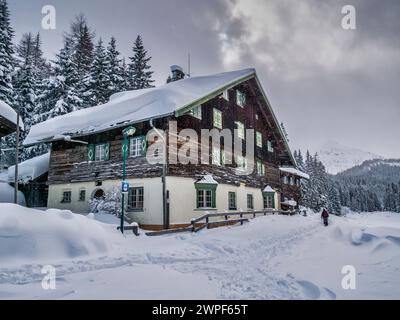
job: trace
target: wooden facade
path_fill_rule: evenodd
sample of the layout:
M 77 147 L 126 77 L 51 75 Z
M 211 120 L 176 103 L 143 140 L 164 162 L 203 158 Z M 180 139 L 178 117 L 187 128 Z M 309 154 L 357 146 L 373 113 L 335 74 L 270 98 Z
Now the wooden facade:
M 248 186 L 262 189 L 268 185 L 281 193 L 283 197 L 291 198 L 298 202 L 300 198 L 300 191 L 297 185 L 284 184 L 279 167 L 284 166 L 296 166 L 278 124 L 269 110 L 267 104 L 256 79 L 251 78 L 228 90 L 228 100 L 221 96 L 215 97 L 201 105 L 201 120 L 187 114 L 162 118 L 154 121 L 154 127 L 168 131 L 168 121 L 173 120 L 177 121 L 178 132 L 182 129 L 189 128 L 194 129 L 201 138 L 201 129 L 213 129 L 213 108 L 222 111 L 222 121 L 224 129 L 236 129 L 236 121 L 242 122 L 246 129 L 254 129 L 262 134 L 263 147 L 255 150 L 255 159 L 263 162 L 265 166 L 265 176 L 257 175 L 256 168 L 251 175 L 236 175 L 234 165 L 173 164 L 167 164 L 167 176 L 173 176 L 199 178 L 206 174 L 210 174 L 220 183 L 235 185 L 244 184 Z M 51 153 L 48 184 L 63 184 L 81 182 L 99 181 L 122 178 L 122 129 L 114 129 L 104 132 L 78 138 L 90 144 L 101 143 L 109 143 L 109 159 L 105 161 L 88 161 L 87 151 L 88 145 L 67 142 L 53 142 Z M 160 177 L 162 173 L 162 165 L 150 165 L 144 156 L 135 158 L 128 158 L 126 165 L 126 174 L 128 178 L 143 178 Z M 145 135 L 151 128 L 149 121 L 135 124 L 136 136 Z M 236 104 L 236 89 L 244 93 L 246 97 L 246 103 L 244 108 Z M 267 151 L 267 141 L 271 141 L 273 148 L 273 152 Z M 242 149 L 245 150 L 245 142 Z

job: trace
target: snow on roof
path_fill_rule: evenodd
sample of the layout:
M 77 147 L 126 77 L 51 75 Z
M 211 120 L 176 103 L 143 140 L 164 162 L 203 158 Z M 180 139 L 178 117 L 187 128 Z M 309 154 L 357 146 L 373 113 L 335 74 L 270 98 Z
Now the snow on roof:
M 272 187 L 268 185 L 268 186 L 265 187 L 263 191 L 264 192 L 275 192 L 275 191 Z
M 65 136 L 74 136 L 85 135 L 124 126 L 153 118 L 167 116 L 198 103 L 208 96 L 221 92 L 228 87 L 255 75 L 255 69 L 250 68 L 236 71 L 221 73 L 213 75 L 193 77 L 169 83 L 158 87 L 117 93 L 111 97 L 108 103 L 77 111 L 51 119 L 33 126 L 25 140 L 23 145 L 29 145 L 46 141 L 63 140 Z
M 27 160 L 19 164 L 18 169 L 18 178 L 21 182 L 25 183 L 35 179 L 41 176 L 46 173 L 49 169 L 50 153 L 46 153 L 46 154 Z M 8 167 L 8 176 L 9 182 L 13 182 L 15 174 L 15 166 Z
M 196 182 L 196 184 L 218 184 L 218 182 L 211 176 L 213 175 L 204 175 L 202 179 Z
M 9 105 L 2 101 L 0 101 L 0 117 L 2 117 L 9 121 L 15 125 L 16 125 L 17 121 L 17 114 L 14 109 L 9 106 Z M 20 127 L 23 131 L 24 130 L 24 126 L 21 117 L 20 119 Z
M 303 178 L 306 179 L 310 179 L 309 175 L 299 170 L 292 167 L 280 167 L 279 170 L 283 172 L 289 173 Z

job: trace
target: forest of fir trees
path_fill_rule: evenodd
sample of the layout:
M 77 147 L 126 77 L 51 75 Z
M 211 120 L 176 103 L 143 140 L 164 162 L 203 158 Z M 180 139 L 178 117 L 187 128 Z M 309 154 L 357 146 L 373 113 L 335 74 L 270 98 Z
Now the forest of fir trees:
M 20 134 L 20 142 L 24 139 L 29 131 L 31 126 L 51 118 L 84 108 L 90 107 L 107 102 L 112 94 L 123 91 L 140 89 L 152 87 L 154 82 L 152 78 L 153 72 L 150 65 L 151 58 L 144 46 L 142 38 L 139 34 L 133 42 L 131 55 L 126 59 L 122 57 L 117 48 L 117 41 L 115 37 L 111 37 L 107 43 L 100 37 L 96 35 L 83 14 L 76 16 L 64 36 L 63 46 L 52 60 L 47 60 L 44 56 L 41 48 L 42 44 L 40 33 L 26 32 L 17 42 L 14 38 L 14 32 L 10 22 L 10 13 L 6 0 L 0 0 L 0 99 L 15 109 L 19 109 L 25 128 Z M 9 165 L 14 163 L 15 134 L 2 139 L 0 145 L 2 152 L 2 165 Z M 40 145 L 21 149 L 20 162 L 44 153 L 48 150 L 49 146 L 45 145 Z

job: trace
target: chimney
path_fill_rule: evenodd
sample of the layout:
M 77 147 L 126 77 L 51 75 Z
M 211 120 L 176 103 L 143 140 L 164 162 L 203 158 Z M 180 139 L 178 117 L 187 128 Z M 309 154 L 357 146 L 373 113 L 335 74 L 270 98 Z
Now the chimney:
M 180 80 L 185 78 L 185 74 L 183 71 L 182 67 L 181 67 L 177 65 L 172 65 L 171 68 L 172 76 L 173 77 L 169 76 L 167 82 L 171 82 Z

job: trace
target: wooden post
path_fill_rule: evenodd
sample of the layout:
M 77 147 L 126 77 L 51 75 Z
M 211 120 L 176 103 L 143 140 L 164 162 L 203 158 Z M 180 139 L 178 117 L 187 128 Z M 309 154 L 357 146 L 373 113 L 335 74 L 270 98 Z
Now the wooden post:
M 19 154 L 19 141 L 20 127 L 19 129 L 20 123 L 20 109 L 18 105 L 17 112 L 17 121 L 16 136 L 15 155 L 15 168 L 14 187 L 14 203 L 17 204 L 18 204 L 18 174 Z
M 206 226 L 208 230 L 209 228 L 209 218 L 207 215 L 206 220 Z

